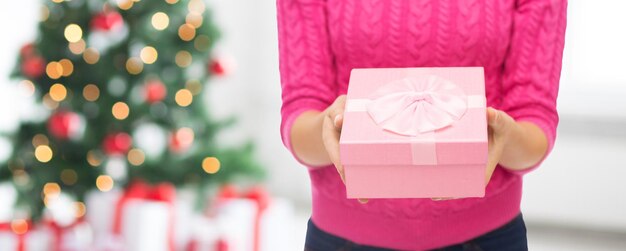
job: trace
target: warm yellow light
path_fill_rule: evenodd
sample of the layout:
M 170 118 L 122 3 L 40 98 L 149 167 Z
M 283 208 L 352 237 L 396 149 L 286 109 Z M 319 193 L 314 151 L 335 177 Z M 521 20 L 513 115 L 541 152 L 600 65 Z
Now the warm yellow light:
M 23 80 L 21 81 L 20 82 L 20 86 L 27 91 L 27 95 L 29 96 L 33 95 L 35 91 L 35 87 L 32 81 L 28 80 Z
M 179 27 L 178 32 L 179 37 L 184 41 L 190 41 L 195 37 L 196 33 L 195 27 L 189 24 L 185 23 L 186 24 L 183 24 Z
M 49 144 L 49 140 L 48 139 L 45 135 L 41 134 L 37 134 L 33 137 L 32 142 L 33 146 L 36 147 L 42 145 L 47 145 Z
M 82 37 L 83 33 L 81 27 L 76 24 L 70 24 L 65 28 L 64 33 L 64 35 L 66 39 L 70 42 L 78 42 Z
M 186 17 L 186 22 L 195 28 L 199 28 L 202 24 L 203 22 L 203 18 L 201 14 L 195 13 L 191 12 L 193 13 L 189 13 Z
M 130 164 L 137 166 L 138 166 L 144 163 L 145 159 L 145 155 L 142 150 L 138 149 L 135 148 L 130 150 L 127 155 L 127 158 Z
M 89 48 L 85 50 L 83 54 L 83 58 L 87 64 L 94 64 L 98 62 L 100 57 L 100 55 L 98 51 L 96 49 L 92 48 Z
M 192 13 L 202 14 L 204 12 L 206 7 L 204 3 L 204 0 L 191 0 L 188 5 L 188 11 Z
M 133 0 L 117 0 L 118 7 L 123 10 L 127 10 L 131 8 L 133 6 L 134 2 Z
M 49 93 L 51 99 L 57 102 L 60 102 L 64 100 L 67 96 L 67 90 L 64 85 L 60 84 L 61 83 L 56 83 L 50 87 Z
M 72 74 L 74 67 L 72 61 L 71 61 L 68 59 L 63 59 L 59 61 L 59 63 L 62 67 L 62 76 L 66 77 Z
M 54 61 L 50 62 L 49 62 L 46 67 L 46 73 L 50 79 L 57 79 L 61 77 L 63 74 L 63 69 L 62 65 L 58 62 Z
M 185 88 L 189 90 L 193 95 L 197 95 L 201 93 L 202 87 L 201 83 L 197 80 L 188 80 L 185 85 Z
M 28 232 L 29 227 L 27 221 L 23 219 L 16 219 L 12 221 L 11 222 L 11 229 L 14 233 L 18 235 L 22 235 Z
M 192 62 L 192 58 L 191 54 L 187 51 L 182 50 L 177 53 L 175 57 L 175 63 L 180 67 L 185 68 L 183 67 L 188 67 L 191 63 Z
M 154 47 L 150 46 L 147 46 L 143 48 L 140 53 L 140 57 L 143 62 L 147 64 L 151 64 L 153 63 L 157 60 L 158 56 L 158 52 L 157 51 Z
M 86 45 L 85 41 L 82 39 L 74 43 L 69 43 L 68 45 L 69 49 L 72 53 L 77 55 L 82 53 L 85 51 Z
M 180 0 L 164 0 L 169 4 L 174 4 L 178 2 Z
M 40 145 L 35 148 L 35 156 L 37 160 L 43 163 L 47 163 L 48 162 L 52 159 L 53 155 L 53 152 L 51 148 L 47 145 Z
M 114 184 L 114 182 L 112 178 L 110 176 L 106 175 L 101 175 L 97 177 L 96 182 L 96 186 L 100 191 L 105 192 L 109 191 L 113 188 Z
M 60 3 L 64 1 L 65 0 L 52 0 L 52 2 L 56 3 Z
M 94 84 L 87 84 L 83 89 L 83 97 L 88 101 L 96 101 L 99 97 L 100 92 L 98 87 Z
M 91 166 L 95 167 L 99 166 L 102 162 L 102 156 L 96 152 L 92 150 L 91 150 L 87 152 L 87 161 Z
M 126 103 L 122 102 L 118 102 L 114 104 L 112 108 L 112 113 L 115 118 L 119 120 L 123 120 L 127 118 L 129 114 L 129 107 Z
M 135 57 L 132 57 L 128 59 L 126 63 L 126 67 L 127 71 L 131 74 L 136 75 L 142 72 L 143 70 L 143 63 L 140 59 Z
M 210 40 L 208 36 L 204 35 L 198 35 L 194 40 L 194 46 L 197 50 L 202 51 L 206 51 L 210 46 Z
M 220 163 L 218 159 L 214 157 L 207 157 L 203 159 L 202 166 L 203 169 L 206 173 L 213 174 L 218 172 L 220 168 Z
M 67 185 L 72 185 L 76 183 L 78 178 L 76 171 L 75 171 L 72 169 L 64 169 L 61 173 L 60 175 L 61 179 L 62 182 Z
M 76 218 L 80 218 L 83 217 L 86 213 L 86 205 L 82 202 L 75 202 L 76 214 Z
M 186 89 L 182 89 L 178 91 L 175 96 L 175 100 L 178 105 L 184 107 L 188 106 L 192 103 L 193 99 L 192 93 L 188 90 Z
M 152 26 L 156 29 L 159 30 L 163 30 L 167 28 L 169 24 L 169 16 L 166 14 L 162 12 L 158 12 L 154 14 L 153 15 L 151 21 Z
M 61 190 L 60 186 L 56 183 L 51 182 L 45 184 L 42 191 L 45 198 L 46 197 L 49 199 L 54 199 L 59 197 Z

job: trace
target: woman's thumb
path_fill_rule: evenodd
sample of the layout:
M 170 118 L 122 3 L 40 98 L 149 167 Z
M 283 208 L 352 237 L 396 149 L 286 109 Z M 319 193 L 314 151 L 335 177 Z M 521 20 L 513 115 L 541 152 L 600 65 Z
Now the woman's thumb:
M 488 125 L 495 129 L 496 128 L 500 125 L 500 119 L 501 121 L 500 115 L 500 111 L 495 109 L 491 107 L 488 107 L 487 110 L 487 119 Z

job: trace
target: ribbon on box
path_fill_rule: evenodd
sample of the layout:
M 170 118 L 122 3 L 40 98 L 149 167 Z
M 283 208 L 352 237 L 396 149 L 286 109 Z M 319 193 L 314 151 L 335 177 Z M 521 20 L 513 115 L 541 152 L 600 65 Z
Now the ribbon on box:
M 114 216 L 113 229 L 114 234 L 119 235 L 121 234 L 122 228 L 123 210 L 127 202 L 134 199 L 139 199 L 163 202 L 167 203 L 170 209 L 169 214 L 167 234 L 168 250 L 175 251 L 174 234 L 174 209 L 175 195 L 176 191 L 174 186 L 168 183 L 163 183 L 153 186 L 150 185 L 142 181 L 134 181 L 125 191 L 124 193 L 117 203 Z
M 437 159 L 435 143 L 435 131 L 449 126 L 462 118 L 468 108 L 484 107 L 486 103 L 484 96 L 476 95 L 468 95 L 453 82 L 443 78 L 431 75 L 427 77 L 408 77 L 390 82 L 380 87 L 367 99 L 348 99 L 345 108 L 346 112 L 367 112 L 372 120 L 383 129 L 403 136 L 412 137 L 412 157 L 414 165 L 437 165 Z
M 261 218 L 264 212 L 269 205 L 270 201 L 270 197 L 266 190 L 261 187 L 254 187 L 245 192 L 240 192 L 235 186 L 229 185 L 224 185 L 220 190 L 217 196 L 218 203 L 229 200 L 230 199 L 243 198 L 251 200 L 255 202 L 257 206 L 257 211 L 256 209 L 253 237 L 253 251 L 260 251 L 260 234 Z M 218 247 L 220 245 L 218 242 Z
M 13 233 L 17 236 L 17 251 L 25 251 L 26 249 L 26 236 L 31 228 L 32 223 L 30 221 L 25 221 L 24 224 L 18 227 L 23 227 L 27 229 L 20 229 L 21 233 L 17 232 L 13 227 L 11 222 L 0 222 L 0 232 L 5 231 L 9 231 Z
M 85 222 L 85 221 L 84 217 L 82 217 L 77 219 L 72 223 L 66 226 L 63 226 L 59 224 L 55 221 L 51 219 L 47 219 L 43 221 L 43 225 L 44 224 L 49 227 L 53 234 L 53 243 L 52 250 L 56 251 L 60 251 L 63 250 L 63 238 L 64 232 L 77 226 Z

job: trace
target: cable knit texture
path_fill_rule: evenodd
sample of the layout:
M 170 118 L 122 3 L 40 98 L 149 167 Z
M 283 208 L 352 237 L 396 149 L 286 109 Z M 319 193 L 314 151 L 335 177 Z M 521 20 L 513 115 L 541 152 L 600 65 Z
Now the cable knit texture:
M 519 121 L 529 121 L 540 127 L 548 138 L 549 150 L 553 147 L 558 119 L 556 105 L 566 22 L 566 0 L 278 0 L 277 5 L 281 78 L 283 99 L 281 133 L 285 145 L 291 150 L 290 130 L 295 119 L 304 111 L 326 109 L 338 95 L 346 94 L 351 69 L 379 67 L 416 67 L 483 66 L 485 70 L 487 104 L 505 111 Z M 504 224 L 519 213 L 523 174 L 536 167 L 520 172 L 508 171 L 501 167 L 497 168 L 487 188 L 485 198 L 473 198 L 444 201 L 433 201 L 429 199 L 375 199 L 362 206 L 355 200 L 347 200 L 345 189 L 334 167 L 309 167 L 313 197 L 313 222 L 325 231 L 361 244 L 404 250 L 423 250 L 459 243 L 486 233 Z

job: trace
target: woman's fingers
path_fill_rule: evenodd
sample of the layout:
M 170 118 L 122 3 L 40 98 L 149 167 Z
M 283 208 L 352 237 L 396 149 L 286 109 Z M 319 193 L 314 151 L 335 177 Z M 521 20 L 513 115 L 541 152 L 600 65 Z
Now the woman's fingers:
M 340 131 L 336 130 L 334 123 L 334 121 L 327 117 L 324 121 L 323 139 L 329 158 L 336 168 L 342 180 L 345 183 L 343 167 L 340 162 L 339 149 L 339 143 Z
M 364 204 L 368 203 L 369 201 L 369 199 L 366 199 L 360 198 L 358 199 L 359 203 Z

